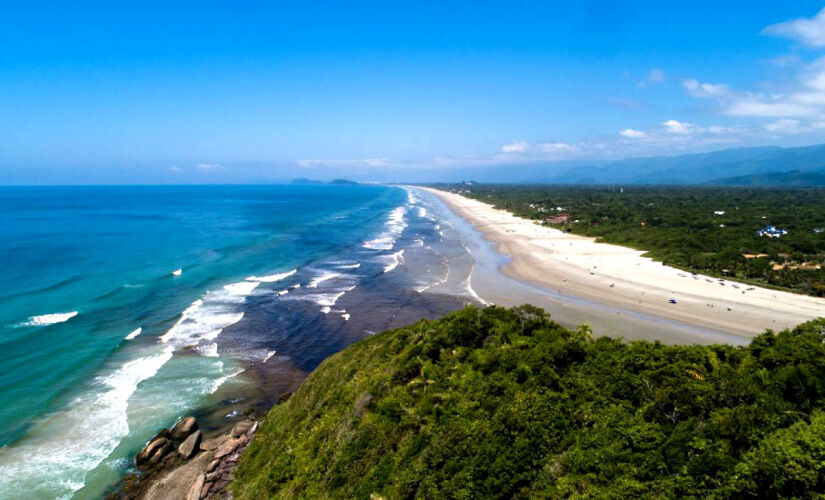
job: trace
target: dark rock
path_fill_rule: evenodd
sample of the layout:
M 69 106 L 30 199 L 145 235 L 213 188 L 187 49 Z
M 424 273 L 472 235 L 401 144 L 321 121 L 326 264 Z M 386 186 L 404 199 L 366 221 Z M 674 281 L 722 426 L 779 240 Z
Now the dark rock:
M 193 456 L 199 449 L 202 438 L 202 432 L 198 430 L 188 436 L 178 448 L 178 455 L 185 460 L 187 460 Z
M 162 447 L 158 448 L 155 452 L 146 462 L 146 466 L 154 466 L 160 463 L 163 459 L 165 455 L 169 452 L 172 444 L 167 441 Z
M 140 467 L 149 463 L 150 462 L 156 463 L 162 457 L 163 453 L 155 460 L 157 453 L 165 448 L 170 444 L 168 438 L 161 436 L 157 436 L 149 441 L 140 452 L 136 455 L 135 462 Z
M 230 477 L 224 477 L 219 480 L 219 481 L 215 482 L 213 488 L 216 490 L 222 490 L 228 485 L 230 481 Z
M 171 428 L 171 438 L 177 441 L 183 441 L 191 434 L 199 429 L 198 425 L 194 417 L 183 417 Z

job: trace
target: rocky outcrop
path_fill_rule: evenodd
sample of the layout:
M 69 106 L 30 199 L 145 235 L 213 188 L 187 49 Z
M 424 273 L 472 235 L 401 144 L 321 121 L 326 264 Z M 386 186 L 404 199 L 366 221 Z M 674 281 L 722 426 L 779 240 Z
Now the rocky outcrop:
M 249 420 L 238 422 L 229 432 L 210 439 L 203 439 L 203 434 L 193 416 L 180 419 L 170 430 L 165 429 L 149 440 L 135 457 L 135 464 L 142 473 L 126 476 L 118 492 L 108 496 L 107 500 L 220 500 L 230 498 L 226 488 L 232 478 L 232 472 L 242 452 L 257 429 L 257 422 Z

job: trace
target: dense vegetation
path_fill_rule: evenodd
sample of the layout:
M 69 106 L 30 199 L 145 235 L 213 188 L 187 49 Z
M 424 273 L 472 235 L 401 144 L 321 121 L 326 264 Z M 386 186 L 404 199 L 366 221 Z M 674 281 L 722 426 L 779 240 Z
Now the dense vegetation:
M 678 498 L 812 498 L 825 492 L 825 319 L 809 322 L 793 330 L 759 335 L 748 347 L 716 346 L 669 346 L 641 341 L 627 343 L 607 338 L 593 339 L 586 326 L 571 332 L 554 323 L 537 307 L 465 309 L 446 317 L 375 335 L 327 359 L 289 400 L 271 410 L 236 471 L 233 489 L 237 499 L 294 498 Z
M 598 237 L 602 241 L 628 246 L 648 251 L 649 256 L 670 265 L 690 270 L 818 296 L 825 296 L 825 199 L 825 189 L 784 189 L 693 187 L 652 187 L 630 186 L 620 187 L 472 185 L 450 188 L 527 218 L 542 221 L 559 213 L 559 207 L 569 215 L 569 223 L 556 225 L 576 234 Z M 772 224 L 789 232 L 779 238 L 756 237 L 756 230 Z

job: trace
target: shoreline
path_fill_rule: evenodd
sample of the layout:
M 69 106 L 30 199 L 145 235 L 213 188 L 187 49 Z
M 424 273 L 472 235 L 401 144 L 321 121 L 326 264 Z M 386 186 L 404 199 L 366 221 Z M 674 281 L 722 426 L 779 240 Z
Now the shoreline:
M 651 332 L 644 332 L 623 336 L 680 343 L 717 341 L 742 344 L 767 329 L 782 330 L 825 314 L 825 299 L 778 291 L 691 273 L 642 257 L 643 251 L 597 242 L 592 238 L 570 234 L 523 219 L 479 201 L 432 188 L 416 186 L 436 197 L 453 213 L 482 235 L 503 258 L 487 268 L 532 287 L 537 287 L 555 298 L 555 302 L 581 302 L 581 308 L 610 309 L 614 310 L 615 319 L 626 323 L 629 316 L 649 322 L 664 321 L 694 327 L 697 331 L 674 336 Z M 496 288 L 491 277 L 489 286 L 477 290 L 484 300 L 503 305 L 515 305 L 509 296 Z M 605 318 L 599 321 L 600 334 L 610 334 L 615 322 Z M 556 307 L 557 313 L 572 307 Z

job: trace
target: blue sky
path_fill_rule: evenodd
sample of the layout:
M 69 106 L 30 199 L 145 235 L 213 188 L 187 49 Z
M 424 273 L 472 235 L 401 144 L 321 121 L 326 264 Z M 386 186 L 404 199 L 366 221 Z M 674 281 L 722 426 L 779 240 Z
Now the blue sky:
M 825 142 L 825 13 L 818 16 L 825 2 L 786 2 L 632 2 L 358 2 L 298 2 L 238 5 L 202 2 L 170 8 L 166 3 L 27 3 L 25 8 L 0 4 L 0 183 L 258 182 L 290 177 L 375 172 L 414 172 L 583 158 L 608 158 L 679 153 L 766 144 L 797 145 Z

